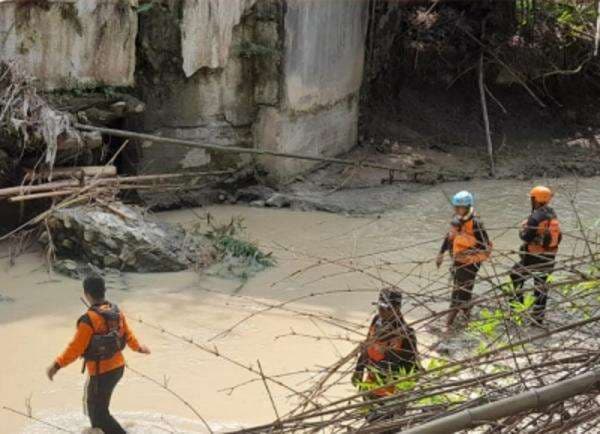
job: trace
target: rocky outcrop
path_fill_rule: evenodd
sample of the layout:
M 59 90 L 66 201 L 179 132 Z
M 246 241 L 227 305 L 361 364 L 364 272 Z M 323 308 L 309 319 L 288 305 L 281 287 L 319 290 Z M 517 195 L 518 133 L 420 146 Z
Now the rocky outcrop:
M 155 220 L 138 210 L 121 204 L 113 203 L 98 205 L 80 206 L 55 210 L 48 219 L 48 229 L 40 240 L 56 253 L 55 270 L 72 277 L 80 278 L 92 272 L 113 277 L 113 287 L 126 285 L 119 271 L 148 272 L 162 272 L 177 271 L 191 268 L 212 275 L 245 279 L 275 263 L 270 253 L 266 254 L 253 244 L 237 237 L 242 227 L 236 219 L 222 226 L 209 223 L 201 233 L 199 223 L 188 231 L 177 225 Z
M 37 79 L 39 86 L 45 90 L 66 89 L 106 85 L 115 86 L 132 86 L 135 67 L 135 42 L 137 31 L 137 12 L 133 9 L 137 4 L 137 0 L 77 0 L 73 1 L 22 1 L 0 2 L 0 61 L 16 60 L 23 70 Z
M 161 272 L 182 270 L 190 267 L 196 259 L 203 242 L 201 238 L 188 236 L 183 228 L 151 219 L 135 209 L 122 205 L 112 205 L 113 209 L 117 209 L 119 214 L 103 208 L 86 206 L 62 209 L 53 212 L 48 221 L 52 243 L 58 256 L 64 258 L 76 258 L 81 261 L 91 263 L 98 267 L 116 269 L 126 271 L 151 272 Z

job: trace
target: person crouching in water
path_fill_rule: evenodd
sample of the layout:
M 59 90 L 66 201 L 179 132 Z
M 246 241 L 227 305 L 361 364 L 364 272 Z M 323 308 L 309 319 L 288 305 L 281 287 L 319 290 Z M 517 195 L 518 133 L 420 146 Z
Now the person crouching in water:
M 451 223 L 451 227 L 443 242 L 436 260 L 437 268 L 441 266 L 445 252 L 448 251 L 453 259 L 452 273 L 453 277 L 453 288 L 451 297 L 450 312 L 447 319 L 447 328 L 450 332 L 458 315 L 461 311 L 468 322 L 470 317 L 472 293 L 476 277 L 482 262 L 490 257 L 492 245 L 481 221 L 476 214 L 474 208 L 474 199 L 472 194 L 466 191 L 461 191 L 454 195 L 451 201 L 455 214 Z
M 516 301 L 523 303 L 524 299 L 522 288 L 526 280 L 533 276 L 535 285 L 534 294 L 535 298 L 532 315 L 533 324 L 541 325 L 544 319 L 547 300 L 547 279 L 554 269 L 556 256 L 562 237 L 560 226 L 556 213 L 549 205 L 553 195 L 550 189 L 544 186 L 537 186 L 532 189 L 529 194 L 531 202 L 532 211 L 528 219 L 523 222 L 519 235 L 524 243 L 521 247 L 520 261 L 512 268 L 510 276 Z
M 125 317 L 118 307 L 105 299 L 105 282 L 100 276 L 90 276 L 83 281 L 84 296 L 90 306 L 86 313 L 79 318 L 75 335 L 65 350 L 52 364 L 47 370 L 47 376 L 52 381 L 57 372 L 80 357 L 84 358 L 84 368 L 88 370 L 89 376 L 85 389 L 85 399 L 87 411 L 92 427 L 101 429 L 106 434 L 122 434 L 127 433 L 112 416 L 109 411 L 109 406 L 112 394 L 117 384 L 123 376 L 125 362 L 122 351 L 126 345 L 135 351 L 145 354 L 150 354 L 148 347 L 139 343 L 128 325 Z
M 370 401 L 391 396 L 398 393 L 394 380 L 401 380 L 403 376 L 409 376 L 417 371 L 421 370 L 418 359 L 417 339 L 414 331 L 406 322 L 401 313 L 402 299 L 402 293 L 397 290 L 386 288 L 381 291 L 377 303 L 378 311 L 371 323 L 366 340 L 362 345 L 354 373 L 352 378 L 353 384 L 363 390 L 370 390 L 365 398 Z M 402 409 L 396 408 L 389 412 L 381 411 L 386 403 L 382 403 L 381 407 L 373 409 L 367 417 L 369 421 L 387 419 L 403 413 Z

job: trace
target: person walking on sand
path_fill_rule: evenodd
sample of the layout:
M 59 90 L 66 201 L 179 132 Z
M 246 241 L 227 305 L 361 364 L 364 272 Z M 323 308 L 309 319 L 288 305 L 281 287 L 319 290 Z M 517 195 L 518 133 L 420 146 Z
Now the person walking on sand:
M 140 344 L 129 327 L 125 317 L 118 307 L 105 299 L 105 283 L 102 277 L 96 276 L 89 276 L 83 281 L 84 296 L 90 306 L 86 313 L 79 318 L 75 335 L 62 354 L 57 357 L 47 370 L 47 376 L 52 381 L 57 372 L 73 362 L 79 357 L 83 357 L 84 363 L 83 370 L 87 369 L 89 376 L 84 392 L 87 414 L 91 422 L 92 428 L 99 428 L 106 434 L 122 434 L 127 433 L 109 412 L 110 401 L 114 390 L 124 373 L 125 362 L 122 351 L 126 345 L 134 351 L 144 354 L 150 354 L 149 347 Z
M 474 197 L 469 191 L 461 191 L 454 195 L 451 201 L 455 214 L 451 222 L 451 227 L 443 242 L 436 260 L 437 268 L 441 266 L 445 252 L 448 251 L 453 259 L 452 273 L 453 279 L 453 288 L 451 296 L 450 311 L 447 320 L 448 333 L 452 328 L 459 312 L 463 313 L 467 321 L 470 317 L 472 293 L 476 277 L 482 262 L 490 257 L 492 244 L 484 227 L 474 210 Z
M 535 285 L 534 292 L 534 302 L 532 316 L 533 325 L 541 325 L 544 319 L 548 293 L 547 282 L 548 276 L 553 272 L 555 265 L 555 260 L 562 237 L 560 226 L 556 213 L 549 205 L 553 195 L 552 191 L 546 186 L 536 186 L 529 193 L 532 211 L 528 219 L 523 222 L 519 235 L 523 244 L 520 250 L 520 260 L 511 270 L 510 277 L 515 295 L 514 300 L 523 303 L 524 299 L 522 288 L 526 280 L 533 276 Z

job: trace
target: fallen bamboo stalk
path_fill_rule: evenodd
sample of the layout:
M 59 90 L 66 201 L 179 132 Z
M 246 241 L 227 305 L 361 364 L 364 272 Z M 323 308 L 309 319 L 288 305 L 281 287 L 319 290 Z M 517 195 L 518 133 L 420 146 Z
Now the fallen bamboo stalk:
M 314 161 L 351 166 L 365 167 L 391 171 L 400 171 L 400 168 L 380 164 L 361 161 L 355 161 L 329 157 L 316 156 L 274 151 L 263 149 L 246 148 L 233 146 L 227 146 L 199 143 L 195 141 L 165 137 L 149 134 L 109 128 L 99 127 L 77 123 L 73 127 L 86 131 L 94 131 L 118 137 L 173 144 L 185 147 L 211 150 L 228 153 L 248 154 L 305 160 L 310 161 Z
M 492 422 L 500 419 L 526 411 L 544 408 L 554 403 L 559 402 L 578 395 L 590 392 L 597 388 L 600 381 L 600 368 L 587 373 L 543 387 L 525 392 L 471 409 L 467 409 L 451 415 L 402 431 L 402 434 L 449 434 Z
M 15 196 L 8 198 L 9 202 L 20 202 L 32 200 L 43 199 L 55 197 L 66 196 L 75 192 L 71 189 L 69 190 L 59 190 L 55 191 L 38 193 L 21 195 Z
M 26 173 L 24 177 L 24 181 L 28 181 L 53 178 L 51 179 L 57 179 L 80 178 L 84 176 L 90 177 L 98 174 L 99 177 L 112 177 L 117 176 L 117 168 L 112 164 L 111 166 L 89 166 L 67 167 L 55 168 L 52 170 L 35 171 L 34 169 L 25 169 Z
M 107 193 L 116 190 L 131 190 L 163 192 L 172 191 L 180 191 L 200 189 L 206 186 L 206 184 L 197 185 L 175 184 L 161 184 L 155 185 L 134 184 L 130 185 L 110 185 L 94 189 L 90 191 L 95 194 L 100 193 Z M 13 203 L 18 202 L 64 196 L 67 196 L 77 192 L 77 189 L 71 188 L 72 189 L 67 189 L 14 196 L 8 198 L 8 201 Z
M 41 213 L 0 237 L 0 242 L 11 237 L 22 230 L 32 225 L 38 224 L 50 215 L 56 210 L 64 208 L 89 199 L 88 195 L 89 190 L 92 190 L 98 177 L 97 174 L 92 180 L 92 184 L 81 188 L 81 189 L 71 195 L 66 197 L 63 201 L 58 204 L 54 204 L 51 208 Z M 129 141 L 124 141 L 122 145 L 117 150 L 106 164 L 107 165 L 112 165 L 118 156 L 127 145 Z
M 95 181 L 95 185 L 126 184 L 134 182 L 147 181 L 159 181 L 175 179 L 200 177 L 205 176 L 216 176 L 234 173 L 230 170 L 228 171 L 191 172 L 187 173 L 171 174 L 143 175 L 107 178 L 100 178 Z M 65 180 L 42 184 L 12 187 L 8 187 L 0 190 L 0 198 L 13 195 L 24 195 L 27 193 L 50 191 L 57 189 L 63 189 L 71 187 L 82 187 L 81 182 L 74 180 Z

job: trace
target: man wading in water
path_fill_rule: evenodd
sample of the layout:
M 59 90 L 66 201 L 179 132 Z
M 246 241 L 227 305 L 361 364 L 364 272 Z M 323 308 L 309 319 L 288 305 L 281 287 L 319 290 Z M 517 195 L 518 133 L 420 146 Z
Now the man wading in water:
M 128 326 L 125 317 L 119 310 L 117 306 L 105 300 L 105 282 L 100 276 L 90 276 L 83 281 L 84 295 L 90 306 L 87 312 L 78 319 L 76 334 L 65 350 L 52 364 L 47 370 L 47 376 L 51 381 L 59 369 L 68 365 L 80 357 L 84 358 L 84 369 L 88 369 L 89 377 L 85 389 L 85 398 L 87 413 L 90 419 L 92 427 L 101 429 L 106 434 L 122 434 L 127 433 L 112 416 L 109 411 L 109 406 L 112 394 L 117 384 L 123 376 L 125 362 L 122 352 L 126 344 L 135 351 L 145 354 L 150 354 L 148 347 L 139 344 L 136 338 Z
M 447 331 L 451 332 L 455 319 L 460 311 L 468 322 L 470 316 L 472 293 L 476 277 L 481 265 L 491 254 L 492 245 L 482 223 L 474 211 L 474 199 L 472 194 L 466 191 L 462 191 L 454 195 L 451 201 L 454 208 L 455 215 L 452 221 L 450 230 L 444 240 L 436 260 L 437 268 L 441 266 L 445 252 L 449 251 L 453 261 L 452 271 L 454 284 L 451 298 L 450 311 L 447 321 Z
M 403 377 L 410 376 L 421 369 L 418 360 L 417 339 L 414 331 L 406 322 L 401 313 L 402 299 L 402 293 L 391 288 L 381 290 L 377 304 L 379 313 L 373 318 L 366 340 L 362 346 L 352 380 L 353 384 L 361 390 L 370 392 L 364 398 L 372 404 L 367 418 L 368 422 L 391 419 L 404 413 L 404 406 L 394 406 L 393 402 L 386 401 L 382 403 L 376 401 L 402 392 L 401 388 L 397 387 L 397 383 L 402 383 Z
M 529 193 L 532 211 L 528 219 L 523 222 L 519 235 L 524 244 L 520 248 L 520 261 L 512 268 L 510 277 L 515 295 L 514 300 L 523 303 L 525 298 L 522 290 L 525 280 L 533 277 L 535 285 L 534 290 L 534 302 L 532 316 L 532 325 L 542 325 L 544 319 L 548 293 L 547 278 L 554 271 L 555 260 L 562 237 L 560 226 L 556 213 L 549 205 L 554 193 L 546 186 L 536 186 Z

